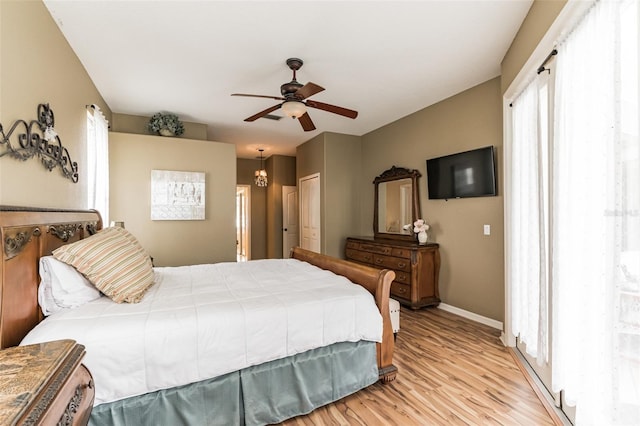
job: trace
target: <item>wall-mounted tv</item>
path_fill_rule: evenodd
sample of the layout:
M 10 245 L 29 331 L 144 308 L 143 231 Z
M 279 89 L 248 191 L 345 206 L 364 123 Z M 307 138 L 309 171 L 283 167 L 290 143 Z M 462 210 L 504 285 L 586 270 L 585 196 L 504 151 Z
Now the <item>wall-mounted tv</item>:
M 497 195 L 494 147 L 490 146 L 426 160 L 427 172 L 428 199 L 445 199 L 474 197 L 493 196 Z

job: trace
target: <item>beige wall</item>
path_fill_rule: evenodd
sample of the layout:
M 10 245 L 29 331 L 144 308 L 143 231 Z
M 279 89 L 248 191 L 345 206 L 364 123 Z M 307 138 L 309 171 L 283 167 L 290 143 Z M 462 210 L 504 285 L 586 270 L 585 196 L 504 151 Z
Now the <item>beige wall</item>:
M 297 180 L 315 173 L 321 173 L 321 179 L 323 179 L 325 157 L 324 144 L 324 134 L 321 134 L 296 147 L 296 180 Z
M 529 57 L 567 2 L 566 0 L 535 0 L 531 7 L 503 60 L 501 66 L 502 73 L 501 80 L 501 88 L 503 94 L 505 92 Z
M 362 141 L 362 160 L 360 232 L 365 235 L 372 235 L 374 188 L 373 179 L 393 165 L 420 171 L 419 192 L 422 215 L 431 226 L 430 240 L 439 243 L 442 262 L 440 274 L 440 294 L 443 302 L 499 321 L 504 319 L 504 293 L 502 163 L 502 104 L 499 78 L 495 78 L 363 136 Z M 426 186 L 426 159 L 489 145 L 497 147 L 498 177 L 498 196 L 449 200 L 428 200 Z M 483 236 L 483 224 L 491 224 L 491 236 Z
M 322 233 L 326 227 L 325 222 L 325 218 L 323 211 L 325 204 L 325 182 L 326 178 L 325 173 L 325 138 L 323 133 L 296 147 L 296 180 L 298 183 L 300 179 L 314 174 L 319 172 L 320 186 L 320 200 L 321 216 L 320 220 L 321 232 L 321 252 L 326 254 L 325 245 L 325 238 Z
M 111 120 L 111 112 L 78 59 L 41 1 L 0 1 L 0 121 L 7 132 L 14 122 L 21 119 L 28 122 L 37 118 L 37 108 L 39 103 L 49 103 L 55 115 L 55 128 L 63 144 L 68 150 L 72 160 L 78 163 L 79 183 L 74 183 L 63 176 L 59 167 L 50 172 L 44 168 L 37 157 L 23 162 L 6 156 L 0 158 L 0 204 L 63 208 L 87 208 L 86 185 L 86 105 L 97 104 Z M 14 135 L 11 139 L 14 146 L 17 142 Z M 5 152 L 5 147 L 0 145 L 0 153 Z
M 357 136 L 325 132 L 297 147 L 296 155 L 297 163 L 297 179 L 316 173 L 320 173 L 321 237 L 321 252 L 332 256 L 344 258 L 344 245 L 346 236 L 357 235 L 360 204 L 361 138 Z
M 150 117 L 116 113 L 114 113 L 112 118 L 111 129 L 114 132 L 140 134 L 148 135 L 147 125 L 149 121 Z M 203 124 L 183 121 L 185 132 L 179 137 L 186 139 L 207 140 L 207 125 Z
M 296 158 L 291 156 L 273 155 L 268 158 L 266 162 L 266 167 L 269 180 L 267 195 L 267 258 L 283 258 L 283 243 L 282 239 L 283 235 L 283 223 L 282 186 L 296 186 Z
M 235 202 L 236 186 L 236 162 L 235 145 L 205 141 L 111 132 L 110 137 L 110 216 L 112 220 L 124 221 L 126 228 L 132 232 L 153 258 L 156 266 L 172 266 L 236 260 Z M 206 176 L 206 205 L 204 221 L 150 221 L 150 178 L 152 169 L 204 172 Z
M 325 133 L 325 193 L 323 213 L 325 217 L 323 233 L 324 237 L 324 252 L 329 255 L 337 257 L 344 258 L 346 237 L 356 235 L 359 227 L 358 219 L 361 206 L 360 176 L 362 171 L 362 143 L 360 137 L 342 134 L 330 133 Z

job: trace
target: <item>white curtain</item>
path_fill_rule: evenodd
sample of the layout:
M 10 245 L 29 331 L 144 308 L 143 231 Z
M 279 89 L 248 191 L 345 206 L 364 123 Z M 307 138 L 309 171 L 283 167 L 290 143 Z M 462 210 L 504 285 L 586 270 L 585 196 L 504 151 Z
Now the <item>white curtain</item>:
M 88 208 L 99 210 L 105 227 L 109 225 L 109 161 L 108 138 L 108 122 L 100 110 L 99 106 L 93 105 L 87 108 L 87 190 Z
M 544 180 L 543 175 L 546 169 L 542 164 L 544 157 L 543 145 L 547 142 L 541 123 L 541 98 L 538 78 L 536 77 L 512 103 L 513 137 L 507 161 L 509 182 L 507 197 L 506 226 L 507 244 L 509 251 L 507 258 L 507 279 L 511 286 L 510 301 L 512 309 L 511 324 L 513 333 L 526 345 L 527 352 L 534 357 L 540 366 L 548 360 L 548 315 L 547 311 L 548 293 L 548 271 L 547 242 Z
M 555 96 L 552 186 L 552 383 L 553 391 L 562 391 L 570 405 L 576 404 L 576 424 L 581 425 L 640 425 L 640 257 L 640 143 L 638 139 L 638 0 L 610 1 L 603 0 L 594 4 L 585 17 L 558 47 Z

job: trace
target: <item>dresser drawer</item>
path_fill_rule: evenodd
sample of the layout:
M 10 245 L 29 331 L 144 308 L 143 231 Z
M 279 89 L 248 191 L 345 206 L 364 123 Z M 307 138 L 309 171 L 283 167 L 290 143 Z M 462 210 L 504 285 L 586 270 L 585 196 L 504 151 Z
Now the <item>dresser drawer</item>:
M 394 296 L 405 299 L 411 299 L 410 290 L 410 286 L 406 284 L 398 283 L 397 281 L 393 281 L 391 285 L 391 289 L 390 292 L 392 296 Z
M 361 251 L 353 249 L 347 248 L 346 251 L 346 255 L 347 259 L 355 260 L 361 262 L 369 264 L 373 264 L 373 259 L 374 255 L 371 253 Z
M 395 281 L 405 284 L 410 285 L 411 281 L 411 276 L 409 272 L 394 270 L 394 271 L 396 275 Z
M 373 263 L 376 267 L 394 269 L 394 270 L 410 272 L 411 268 L 410 260 L 406 259 L 387 256 L 373 255 Z
M 399 248 L 392 248 L 391 251 L 391 256 L 409 259 L 411 258 L 411 250 L 407 249 Z
M 348 249 L 359 249 L 360 247 L 360 243 L 353 241 L 351 241 L 347 240 L 346 247 Z
M 392 247 L 374 244 L 361 243 L 358 245 L 360 245 L 359 249 L 365 251 L 373 253 L 381 254 L 386 255 L 391 255 L 392 251 Z

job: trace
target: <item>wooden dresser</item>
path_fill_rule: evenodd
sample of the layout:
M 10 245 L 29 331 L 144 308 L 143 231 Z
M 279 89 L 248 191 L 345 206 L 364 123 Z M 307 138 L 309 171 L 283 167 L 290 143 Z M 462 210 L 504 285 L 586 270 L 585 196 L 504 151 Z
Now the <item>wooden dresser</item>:
M 87 425 L 93 404 L 95 391 L 90 373 L 81 363 L 85 353 L 84 347 L 71 340 L 61 340 L 39 344 L 8 348 L 0 351 L 0 424 L 15 425 Z
M 416 309 L 426 306 L 436 305 L 440 304 L 438 285 L 440 262 L 439 248 L 438 244 L 420 245 L 416 242 L 410 242 L 381 239 L 375 239 L 371 237 L 348 237 L 346 243 L 346 259 L 380 268 L 393 269 L 397 275 L 391 286 L 391 296 L 404 305 Z

